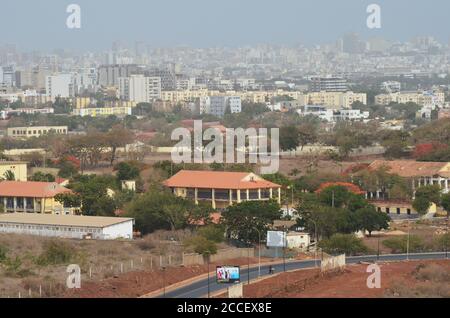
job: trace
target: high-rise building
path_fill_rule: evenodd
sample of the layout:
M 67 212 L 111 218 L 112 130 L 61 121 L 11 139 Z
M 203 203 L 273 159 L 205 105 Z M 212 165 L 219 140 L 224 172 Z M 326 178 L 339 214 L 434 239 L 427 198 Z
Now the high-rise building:
M 168 67 L 166 68 L 153 68 L 147 71 L 146 75 L 150 77 L 157 77 L 161 78 L 161 89 L 167 91 L 176 90 L 177 83 L 177 79 L 176 74 L 174 70 Z
M 154 101 L 161 98 L 161 78 L 157 77 L 146 77 L 143 75 L 132 75 L 129 77 L 123 77 L 119 78 L 119 90 L 120 98 L 124 100 L 133 101 L 137 103 L 150 102 Z
M 0 83 L 2 83 L 7 87 L 12 87 L 16 86 L 16 73 L 14 64 L 9 66 L 5 66 L 1 67 L 0 78 Z
M 46 81 L 46 92 L 47 96 L 51 97 L 53 101 L 58 97 L 65 98 L 73 97 L 75 95 L 74 86 L 74 79 L 73 74 L 59 74 L 57 75 L 47 76 Z
M 114 64 L 112 65 L 104 65 L 99 67 L 98 72 L 98 83 L 100 86 L 107 87 L 114 86 L 118 87 L 119 83 L 119 78 L 124 77 L 129 77 L 135 74 L 142 74 L 141 68 L 137 65 L 133 64 L 123 65 Z

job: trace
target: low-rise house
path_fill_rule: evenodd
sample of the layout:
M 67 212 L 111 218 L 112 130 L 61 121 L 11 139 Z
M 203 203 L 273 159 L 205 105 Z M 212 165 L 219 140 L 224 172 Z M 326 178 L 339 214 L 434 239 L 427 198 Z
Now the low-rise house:
M 274 199 L 281 204 L 281 186 L 266 180 L 252 173 L 242 172 L 193 171 L 182 170 L 172 177 L 164 182 L 165 186 L 171 189 L 174 194 L 180 197 L 194 200 L 197 204 L 201 201 L 210 202 L 213 208 L 222 209 L 234 204 L 246 201 L 266 201 Z
M 134 219 L 129 218 L 109 217 L 83 216 L 72 216 L 45 215 L 33 214 L 14 213 L 10 214 L 0 214 L 0 233 L 9 233 L 63 238 L 82 239 L 115 240 L 113 239 L 133 239 L 133 231 Z
M 450 162 L 420 162 L 412 160 L 396 160 L 392 161 L 382 160 L 376 160 L 367 168 L 370 170 L 375 170 L 383 168 L 387 169 L 388 173 L 399 175 L 401 177 L 406 178 L 411 180 L 413 191 L 421 186 L 432 185 L 439 185 L 443 193 L 448 193 L 450 190 Z M 367 194 L 369 199 L 380 199 L 382 194 L 381 191 L 376 192 Z
M 68 126 L 32 126 L 30 127 L 15 127 L 7 128 L 7 136 L 13 138 L 18 138 L 25 139 L 33 137 L 39 137 L 44 135 L 51 134 L 51 133 L 64 135 L 68 134 Z
M 369 202 L 375 206 L 378 211 L 386 213 L 392 216 L 396 215 L 401 216 L 409 215 L 417 216 L 418 212 L 414 209 L 411 202 L 391 200 L 387 201 L 379 200 Z M 437 206 L 433 203 L 430 207 L 427 213 L 437 213 Z
M 4 181 L 0 183 L 0 202 L 3 206 L 3 212 L 10 213 L 30 213 L 45 214 L 68 215 L 78 214 L 81 209 L 78 207 L 66 207 L 55 199 L 58 194 L 67 193 L 72 193 L 72 191 L 62 186 L 55 182 L 33 182 L 29 181 L 25 182 L 15 181 Z

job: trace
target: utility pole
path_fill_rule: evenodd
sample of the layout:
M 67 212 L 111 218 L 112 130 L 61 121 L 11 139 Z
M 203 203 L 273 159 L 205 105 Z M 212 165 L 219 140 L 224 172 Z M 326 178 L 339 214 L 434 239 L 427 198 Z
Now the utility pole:
M 207 254 L 207 264 L 208 280 L 208 298 L 210 298 L 210 256 L 211 255 Z
M 406 249 L 407 255 L 407 261 L 409 261 L 409 255 L 410 239 L 410 221 L 408 218 L 408 228 L 407 243 Z
M 248 246 L 248 265 L 247 263 L 248 267 L 248 279 L 247 281 L 249 286 L 250 284 L 250 249 Z

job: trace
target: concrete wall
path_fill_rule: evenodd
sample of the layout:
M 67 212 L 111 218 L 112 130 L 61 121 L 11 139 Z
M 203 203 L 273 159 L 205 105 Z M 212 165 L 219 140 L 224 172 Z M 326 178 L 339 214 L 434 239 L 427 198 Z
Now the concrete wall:
M 323 259 L 321 263 L 321 271 L 323 272 L 336 270 L 344 268 L 346 264 L 346 258 L 345 254 L 334 257 L 328 257 Z
M 132 239 L 133 237 L 133 222 L 131 219 L 130 221 L 124 222 L 117 224 L 116 224 L 103 228 L 103 239 L 110 240 L 123 238 L 124 239 Z

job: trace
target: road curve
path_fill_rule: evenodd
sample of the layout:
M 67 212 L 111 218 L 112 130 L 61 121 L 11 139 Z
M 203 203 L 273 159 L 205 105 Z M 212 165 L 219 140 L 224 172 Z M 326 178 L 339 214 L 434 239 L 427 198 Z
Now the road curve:
M 380 255 L 379 258 L 375 255 L 367 256 L 361 256 L 347 257 L 346 260 L 347 264 L 355 264 L 361 262 L 374 262 L 378 260 L 383 262 L 413 260 L 422 260 L 445 259 L 447 256 L 445 252 L 440 253 L 417 253 L 406 255 L 408 254 L 398 254 Z M 199 298 L 206 297 L 208 293 L 208 280 L 206 277 L 205 279 L 197 281 L 191 284 L 187 285 L 166 293 L 165 298 Z M 313 268 L 316 266 L 320 266 L 320 260 L 309 260 L 305 261 L 287 261 L 285 265 L 286 271 Z M 246 283 L 248 280 L 248 273 L 250 276 L 250 280 L 258 278 L 259 267 L 251 267 L 249 273 L 247 268 L 243 266 L 241 268 L 241 282 Z M 215 275 L 211 275 L 209 282 L 210 293 L 216 293 L 221 291 L 226 292 L 226 285 L 220 285 L 216 283 Z M 261 278 L 269 276 L 269 265 L 265 265 L 261 264 Z M 284 268 L 284 264 L 282 263 L 271 266 L 275 269 L 275 273 L 283 272 Z M 164 295 L 160 295 L 158 298 L 164 297 Z

